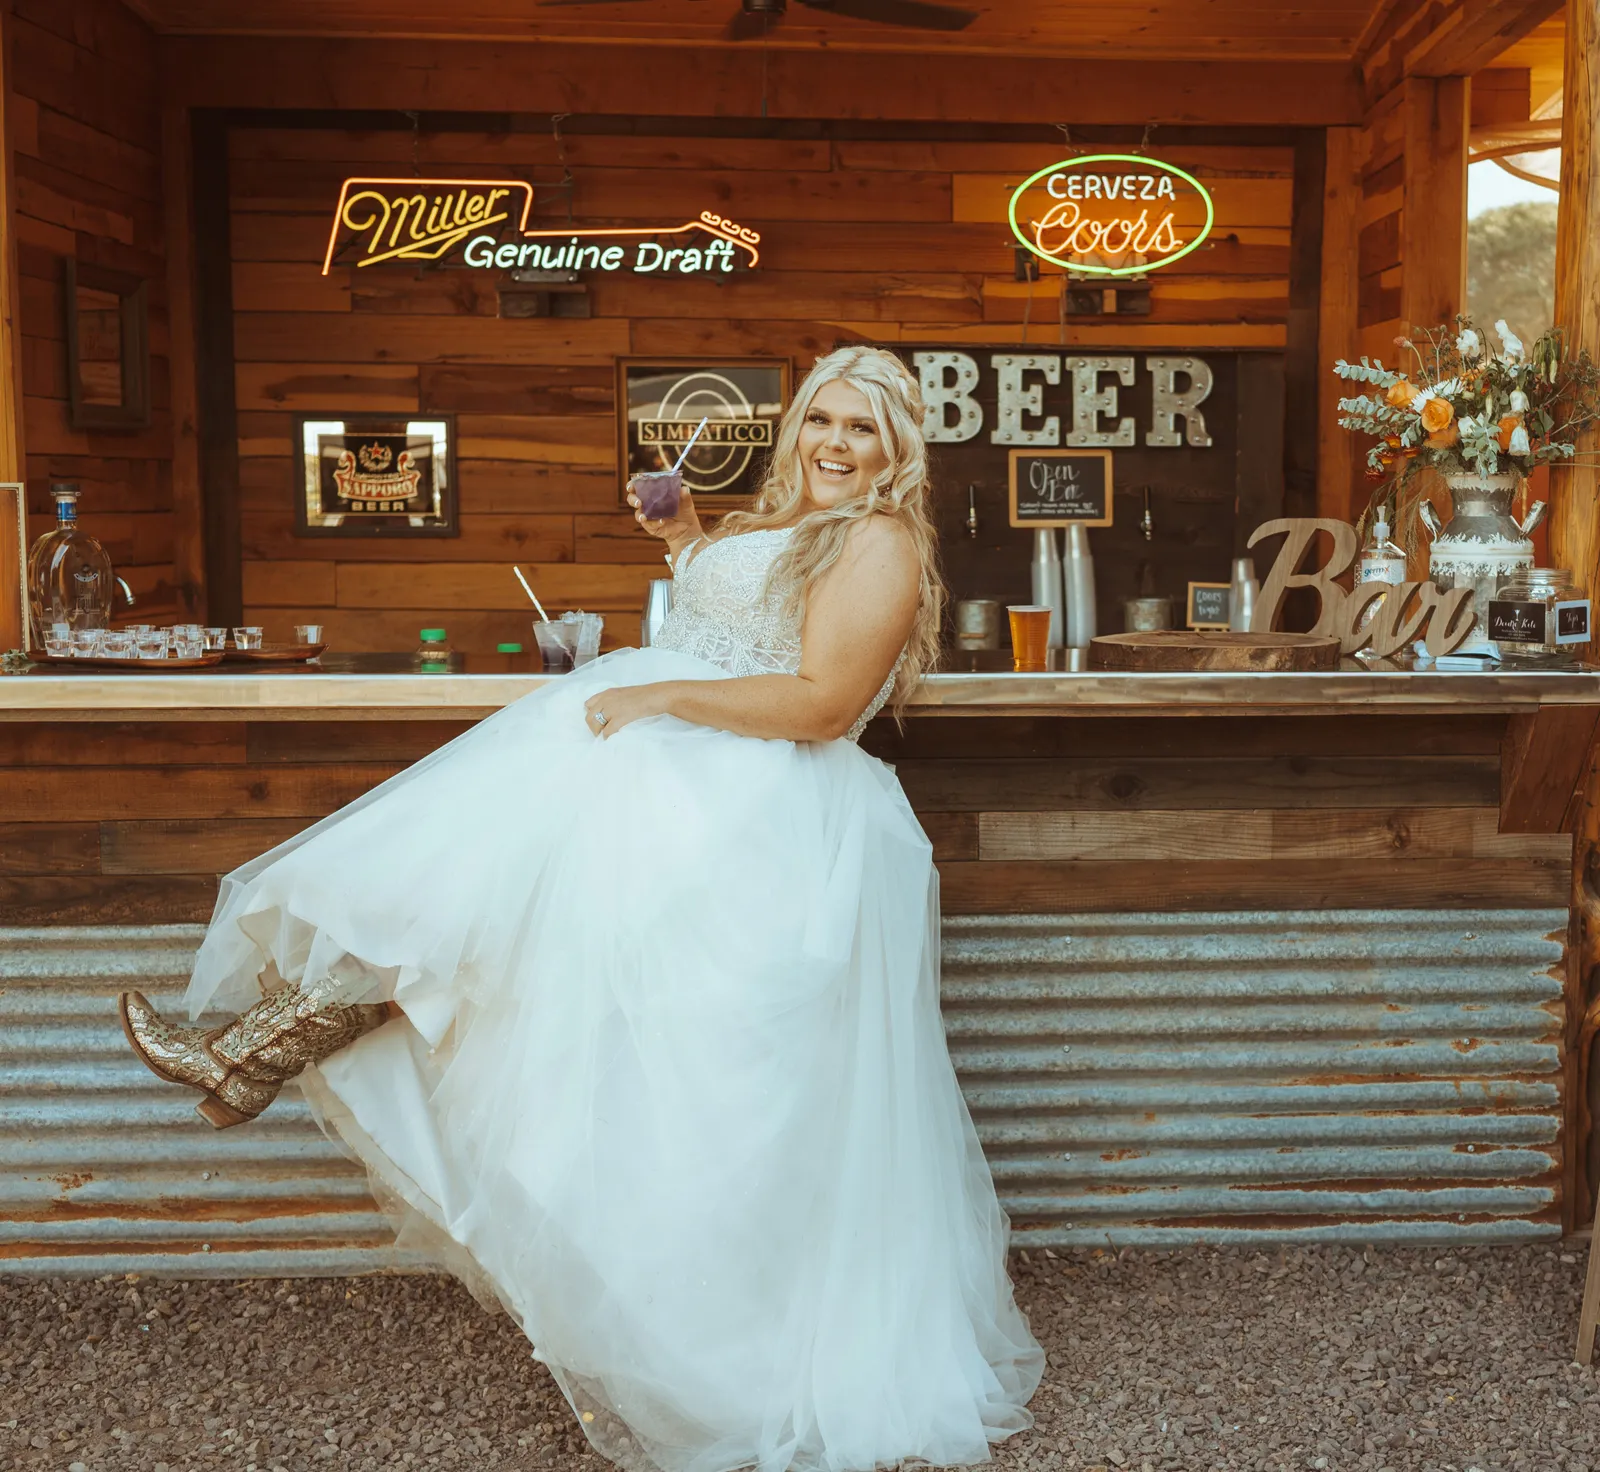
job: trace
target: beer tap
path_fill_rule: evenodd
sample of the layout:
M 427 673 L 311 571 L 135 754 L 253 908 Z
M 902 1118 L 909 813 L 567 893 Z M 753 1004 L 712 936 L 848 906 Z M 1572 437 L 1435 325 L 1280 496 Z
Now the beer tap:
M 976 505 L 976 496 L 977 484 L 969 484 L 969 506 L 964 523 L 969 537 L 977 538 L 979 530 L 979 520 Z
M 1140 522 L 1140 526 L 1144 539 L 1148 542 L 1153 540 L 1154 525 L 1151 506 L 1151 487 L 1147 484 L 1143 489 L 1143 510 Z

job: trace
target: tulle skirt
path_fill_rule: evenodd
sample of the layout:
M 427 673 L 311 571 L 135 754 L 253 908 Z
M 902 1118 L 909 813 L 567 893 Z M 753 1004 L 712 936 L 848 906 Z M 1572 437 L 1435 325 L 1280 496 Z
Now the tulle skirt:
M 938 885 L 929 845 L 889 767 L 850 744 L 753 739 L 656 716 L 597 740 L 583 722 L 585 698 L 614 685 L 726 677 L 719 668 L 679 652 L 651 649 L 616 651 L 524 697 L 350 805 L 227 877 L 186 998 L 192 1017 L 213 1004 L 241 1010 L 280 978 L 338 1001 L 396 1000 L 405 1013 L 301 1076 L 318 1123 L 359 1158 L 401 1234 L 515 1317 L 602 1453 L 632 1472 L 855 1472 L 909 1460 L 957 1466 L 990 1460 L 990 1445 L 1026 1427 L 1044 1361 L 1006 1277 L 1008 1225 L 948 1058 L 938 1004 Z

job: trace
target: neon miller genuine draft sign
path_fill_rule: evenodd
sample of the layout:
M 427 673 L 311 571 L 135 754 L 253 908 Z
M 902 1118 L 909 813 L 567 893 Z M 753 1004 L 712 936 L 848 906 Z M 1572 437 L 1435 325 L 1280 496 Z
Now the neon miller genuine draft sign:
M 1200 246 L 1211 231 L 1215 213 L 1210 194 L 1196 178 L 1172 164 L 1137 155 L 1105 154 L 1073 158 L 1042 169 L 1023 182 L 1010 197 L 1009 218 L 1013 234 L 1031 253 L 1074 274 L 1121 276 L 1139 274 L 1172 264 Z
M 635 227 L 528 229 L 533 186 L 520 180 L 401 179 L 351 178 L 342 186 L 322 271 L 324 275 L 336 264 L 366 267 L 397 261 L 429 261 L 459 266 L 537 271 L 594 271 L 677 276 L 718 275 L 758 264 L 760 234 L 708 211 L 682 224 Z

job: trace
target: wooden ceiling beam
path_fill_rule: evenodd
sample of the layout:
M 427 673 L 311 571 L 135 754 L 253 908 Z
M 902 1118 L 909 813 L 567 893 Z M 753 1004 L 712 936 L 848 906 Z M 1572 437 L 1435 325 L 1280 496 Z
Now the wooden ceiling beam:
M 662 47 L 298 38 L 165 37 L 160 40 L 167 93 L 199 107 L 547 112 L 952 122 L 1286 126 L 1324 126 L 1357 122 L 1364 108 L 1359 75 L 1347 62 L 1062 60 L 828 52 L 768 52 L 738 48 L 696 49 L 689 68 L 680 72 Z
M 1561 9 L 1562 0 L 1390 0 L 1375 11 L 1373 20 L 1359 42 L 1356 57 L 1370 99 L 1376 100 L 1408 77 L 1470 76 L 1492 65 L 1511 46 Z

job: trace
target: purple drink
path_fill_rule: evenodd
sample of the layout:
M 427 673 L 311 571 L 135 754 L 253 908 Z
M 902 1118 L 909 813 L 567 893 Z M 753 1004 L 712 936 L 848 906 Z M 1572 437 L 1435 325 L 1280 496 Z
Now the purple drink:
M 678 513 L 682 488 L 682 474 L 680 470 L 637 474 L 631 481 L 632 488 L 640 503 L 640 507 L 647 519 L 671 519 Z

